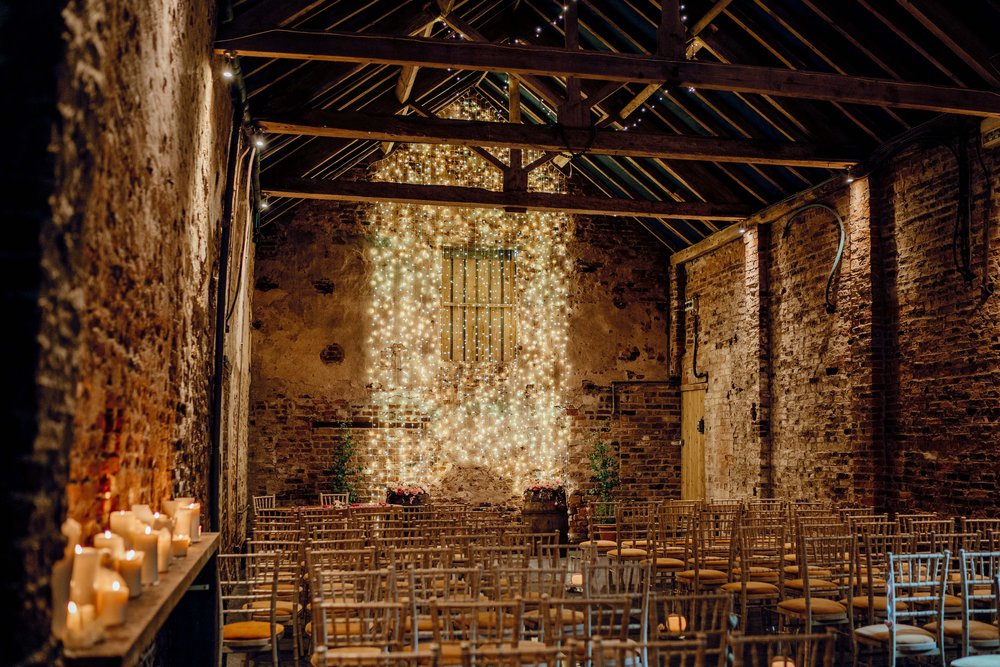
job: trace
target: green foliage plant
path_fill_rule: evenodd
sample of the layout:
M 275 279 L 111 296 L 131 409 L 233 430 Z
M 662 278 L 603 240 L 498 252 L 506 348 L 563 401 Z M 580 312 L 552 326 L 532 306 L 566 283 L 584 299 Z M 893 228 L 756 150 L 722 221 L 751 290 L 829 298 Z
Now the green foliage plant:
M 594 491 L 600 503 L 598 518 L 606 518 L 611 512 L 611 504 L 616 500 L 618 488 L 620 484 L 620 466 L 617 453 L 613 447 L 600 439 L 596 439 L 593 450 L 588 457 L 592 473 L 592 480 L 595 486 Z
M 335 449 L 332 462 L 325 472 L 329 480 L 329 493 L 347 493 L 351 502 L 357 502 L 357 488 L 360 476 L 363 471 L 363 467 L 355 464 L 354 461 L 357 450 L 353 437 L 345 424 L 341 424 L 341 428 L 339 436 L 341 446 Z

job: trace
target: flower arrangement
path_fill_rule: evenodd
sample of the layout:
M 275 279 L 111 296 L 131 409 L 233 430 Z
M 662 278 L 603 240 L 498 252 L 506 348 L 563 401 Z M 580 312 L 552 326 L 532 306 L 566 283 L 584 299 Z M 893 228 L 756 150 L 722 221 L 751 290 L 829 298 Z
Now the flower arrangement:
M 421 485 L 409 483 L 396 482 L 387 485 L 386 489 L 387 499 L 390 504 L 405 505 L 416 505 L 421 504 L 427 493 Z
M 565 481 L 558 478 L 538 478 L 530 481 L 524 489 L 524 501 L 546 502 L 551 503 L 561 507 L 566 505 Z

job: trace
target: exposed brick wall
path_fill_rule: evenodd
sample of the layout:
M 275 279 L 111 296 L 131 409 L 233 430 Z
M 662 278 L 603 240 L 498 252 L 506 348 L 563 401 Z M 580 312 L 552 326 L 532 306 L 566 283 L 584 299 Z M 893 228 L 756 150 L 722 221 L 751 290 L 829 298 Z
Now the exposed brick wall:
M 274 493 L 284 502 L 315 502 L 326 480 L 323 474 L 336 441 L 336 428 L 312 426 L 315 422 L 370 421 L 374 414 L 366 378 L 370 272 L 365 260 L 366 208 L 355 204 L 311 202 L 299 206 L 291 215 L 268 226 L 256 252 L 250 458 L 250 494 Z M 568 391 L 563 412 L 570 418 L 571 439 L 566 474 L 581 489 L 590 488 L 587 458 L 596 436 L 615 443 L 620 449 L 627 493 L 638 497 L 646 490 L 669 495 L 677 479 L 662 479 L 652 471 L 677 464 L 678 401 L 675 387 L 626 385 L 617 390 L 625 413 L 611 417 L 611 382 L 618 380 L 667 380 L 667 250 L 642 228 L 626 220 L 578 215 L 567 247 L 574 264 L 569 283 L 570 323 Z M 351 429 L 363 464 L 376 460 L 369 446 L 371 435 L 363 428 Z M 415 421 L 417 416 L 401 408 L 400 421 Z M 323 352 L 335 346 L 340 348 L 324 361 Z
M 947 148 L 904 154 L 878 174 L 880 187 L 873 203 L 886 250 L 885 267 L 888 311 L 887 434 L 891 503 L 900 507 L 993 515 L 1000 509 L 1000 355 L 1000 295 L 986 296 L 981 289 L 986 183 L 978 164 L 974 164 L 972 232 L 975 281 L 967 283 L 955 269 L 952 248 L 958 181 L 956 162 Z M 992 225 L 997 228 L 1000 154 L 995 149 L 983 152 L 993 192 Z M 993 279 L 997 280 L 1000 251 L 1000 234 L 994 232 L 989 257 Z
M 14 562 L 5 561 L 4 597 L 16 638 L 0 642 L 0 663 L 55 664 L 59 648 L 49 639 L 49 569 L 63 551 L 59 525 L 68 515 L 82 522 L 89 538 L 110 508 L 143 501 L 154 503 L 180 491 L 208 500 L 209 401 L 213 369 L 214 288 L 231 113 L 228 90 L 213 72 L 214 8 L 204 3 L 132 3 L 115 0 L 75 1 L 50 3 L 18 3 L 4 9 L 3 63 L 12 62 L 22 81 L 7 80 L 26 122 L 17 124 L 18 181 L 4 178 L 20 194 L 34 199 L 13 206 L 25 220 L 8 217 L 18 243 L 5 248 L 22 267 L 17 307 L 6 311 L 33 343 L 24 347 L 36 354 L 18 353 L 20 376 L 15 465 L 5 466 L 5 507 L 14 511 Z
M 778 217 L 765 212 L 756 218 L 746 235 L 680 265 L 674 273 L 672 365 L 690 383 L 692 318 L 683 311 L 684 300 L 698 294 L 702 325 L 698 367 L 710 373 L 706 406 L 706 457 L 709 495 L 749 495 L 758 487 L 761 493 L 913 509 L 990 514 L 1000 506 L 995 490 L 1000 479 L 1000 358 L 998 297 L 986 297 L 980 287 L 987 180 L 976 163 L 973 181 L 973 252 L 977 281 L 970 286 L 953 267 L 952 240 L 957 194 L 957 167 L 950 150 L 909 150 L 869 178 L 849 185 L 833 183 L 802 197 L 796 205 L 821 202 L 833 206 L 843 217 L 846 233 L 844 253 L 833 287 L 834 314 L 824 311 L 824 289 L 839 237 L 832 215 L 817 209 L 799 215 L 786 234 L 787 211 Z M 996 225 L 998 179 L 996 150 L 984 154 L 993 187 L 992 221 Z M 998 235 L 993 235 L 990 268 L 998 276 Z M 741 469 L 731 465 L 727 456 L 745 464 Z

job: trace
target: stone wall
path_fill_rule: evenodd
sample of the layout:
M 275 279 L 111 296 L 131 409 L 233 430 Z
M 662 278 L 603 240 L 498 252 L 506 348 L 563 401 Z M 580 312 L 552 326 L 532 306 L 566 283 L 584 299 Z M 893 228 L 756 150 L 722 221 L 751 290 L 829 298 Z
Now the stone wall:
M 974 162 L 972 232 L 975 281 L 967 283 L 955 269 L 951 248 L 957 195 L 956 162 L 949 150 L 911 150 L 893 160 L 870 177 L 849 185 L 836 181 L 755 217 L 746 234 L 675 264 L 673 365 L 685 384 L 692 382 L 693 318 L 683 303 L 697 295 L 700 317 L 699 370 L 707 371 L 706 438 L 707 494 L 715 497 L 766 495 L 954 512 L 995 513 L 998 476 L 1000 356 L 997 296 L 987 296 L 981 285 L 988 180 L 993 186 L 992 224 L 996 225 L 997 151 L 984 152 L 989 180 Z M 845 225 L 844 254 L 830 290 L 835 312 L 825 310 L 825 287 L 838 245 L 839 232 L 833 214 L 820 208 L 801 212 L 789 225 L 789 214 L 803 205 L 825 203 L 839 212 Z M 994 279 L 998 274 L 997 239 L 993 234 L 990 265 Z
M 214 8 L 208 3 L 158 1 L 139 4 L 115 0 L 77 0 L 60 3 L 14 3 L 15 13 L 4 12 L 4 52 L 12 44 L 14 67 L 22 73 L 15 109 L 32 121 L 18 124 L 22 188 L 14 189 L 33 200 L 13 206 L 28 224 L 9 219 L 19 242 L 11 247 L 23 269 L 18 310 L 8 309 L 37 353 L 20 359 L 17 465 L 5 467 L 16 483 L 5 484 L 5 505 L 18 515 L 11 540 L 18 550 L 3 589 L 16 638 L 2 642 L 2 664 L 53 664 L 58 648 L 49 640 L 48 570 L 63 551 L 58 526 L 69 515 L 84 524 L 86 538 L 101 527 L 109 510 L 136 502 L 157 503 L 173 494 L 192 494 L 208 502 L 213 340 L 223 194 L 232 114 L 228 91 L 213 68 Z M 234 304 L 231 345 L 247 330 L 245 286 L 229 291 Z M 246 478 L 238 460 L 225 475 Z M 246 375 L 245 360 L 233 362 L 233 374 Z M 245 243 L 232 250 L 247 255 Z
M 292 214 L 265 227 L 256 258 L 250 437 L 250 493 L 275 493 L 282 503 L 316 501 L 328 478 L 324 475 L 332 449 L 340 445 L 340 423 L 349 423 L 351 436 L 360 449 L 359 464 L 376 465 L 370 446 L 374 409 L 365 383 L 371 276 L 365 260 L 366 238 L 365 208 L 354 204 L 308 202 L 297 207 Z M 612 382 L 622 380 L 667 380 L 667 250 L 633 221 L 579 216 L 567 247 L 574 264 L 570 279 L 569 367 L 565 413 L 569 417 L 571 436 L 567 475 L 581 491 L 590 487 L 586 458 L 597 436 L 615 443 L 621 452 L 626 494 L 638 497 L 647 491 L 669 496 L 677 481 L 663 478 L 655 471 L 677 463 L 677 390 L 661 385 L 624 385 L 615 390 L 620 409 L 612 416 Z M 488 489 L 469 488 L 462 480 L 479 478 L 469 469 L 441 488 L 450 499 L 476 503 L 497 494 Z M 419 416 L 400 406 L 396 418 L 400 424 L 418 424 Z M 363 490 L 378 498 L 380 490 L 368 486 Z

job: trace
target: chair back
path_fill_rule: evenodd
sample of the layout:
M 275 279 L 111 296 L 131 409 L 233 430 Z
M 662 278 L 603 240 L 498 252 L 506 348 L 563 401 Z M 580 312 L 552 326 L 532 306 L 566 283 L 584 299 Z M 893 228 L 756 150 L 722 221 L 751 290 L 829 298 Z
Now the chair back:
M 706 662 L 712 665 L 725 665 L 728 653 L 728 639 L 738 620 L 733 612 L 733 598 L 728 592 L 716 592 L 681 594 L 651 593 L 648 600 L 649 639 L 659 641 L 673 641 L 699 635 L 706 639 Z
M 690 639 L 662 641 L 635 642 L 631 640 L 623 641 L 606 641 L 600 637 L 594 638 L 591 649 L 594 667 L 621 667 L 640 664 L 646 667 L 702 667 L 706 664 L 705 645 L 705 637 L 697 636 Z M 639 655 L 644 656 L 640 663 L 637 659 Z
M 320 493 L 320 505 L 326 506 L 329 505 L 345 505 L 349 503 L 349 493 Z
M 950 552 L 943 553 L 888 554 L 886 621 L 889 631 L 889 649 L 891 657 L 897 655 L 896 630 L 900 624 L 920 626 L 933 622 L 937 624 L 936 649 L 923 651 L 924 655 L 938 655 L 944 644 L 944 601 L 948 579 Z
M 835 657 L 836 635 L 833 628 L 828 628 L 825 634 L 788 634 L 757 636 L 745 636 L 736 632 L 731 639 L 733 655 L 733 667 L 833 667 Z
M 1000 619 L 997 587 L 1000 575 L 1000 551 L 967 551 L 963 548 L 959 553 L 962 608 L 962 655 L 967 656 L 977 653 L 996 652 L 1000 642 L 1000 629 L 996 635 L 990 636 L 980 624 L 984 623 L 995 627 Z M 973 638 L 973 629 L 976 625 L 978 631 Z

